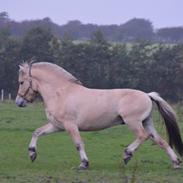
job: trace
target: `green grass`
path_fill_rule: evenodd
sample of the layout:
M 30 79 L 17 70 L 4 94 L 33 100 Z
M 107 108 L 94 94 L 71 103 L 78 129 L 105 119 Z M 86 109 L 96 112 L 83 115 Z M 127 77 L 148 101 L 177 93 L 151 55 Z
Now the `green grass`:
M 18 108 L 12 103 L 0 103 L 0 183 L 88 183 L 92 182 L 107 183 L 140 183 L 144 182 L 163 183 L 178 183 L 183 182 L 183 170 L 174 170 L 168 157 L 157 145 L 155 145 L 150 141 L 145 142 L 134 155 L 133 158 L 126 167 L 122 161 L 122 156 L 124 148 L 133 141 L 134 135 L 128 129 L 126 126 L 119 126 L 98 132 L 93 132 L 81 133 L 85 143 L 86 149 L 90 162 L 90 168 L 86 171 L 78 171 L 77 168 L 80 162 L 79 157 L 69 136 L 65 132 L 57 133 L 39 138 L 38 144 L 38 155 L 37 160 L 32 164 L 29 158 L 27 150 L 31 137 L 32 132 L 37 128 L 44 124 L 46 120 L 43 107 L 40 103 L 36 103 L 25 108 Z M 164 126 L 160 122 L 160 118 L 159 114 L 155 113 L 154 116 L 157 122 L 156 125 L 163 136 L 166 136 Z M 180 120 L 183 113 L 183 108 L 180 106 L 176 106 L 176 110 L 178 113 Z M 183 121 L 180 122 L 181 129 L 183 132 Z

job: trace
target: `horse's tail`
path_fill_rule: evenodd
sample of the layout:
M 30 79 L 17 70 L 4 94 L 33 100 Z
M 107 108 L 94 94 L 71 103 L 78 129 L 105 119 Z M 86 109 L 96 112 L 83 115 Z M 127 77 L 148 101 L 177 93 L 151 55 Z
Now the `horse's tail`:
M 177 123 L 176 116 L 175 112 L 174 111 L 170 105 L 162 98 L 160 97 L 158 93 L 154 92 L 150 92 L 152 93 L 148 93 L 148 94 L 152 101 L 153 101 L 157 104 L 158 108 L 158 109 L 164 120 L 168 135 L 169 139 L 169 144 L 172 148 L 174 146 L 178 153 L 182 156 L 183 154 L 183 143 L 181 137 L 179 128 Z

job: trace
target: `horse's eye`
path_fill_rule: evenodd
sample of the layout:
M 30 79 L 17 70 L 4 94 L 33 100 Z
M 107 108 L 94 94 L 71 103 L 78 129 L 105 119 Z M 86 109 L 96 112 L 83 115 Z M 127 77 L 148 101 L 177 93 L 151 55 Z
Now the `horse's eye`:
M 23 85 L 24 82 L 22 81 L 21 80 L 20 85 Z

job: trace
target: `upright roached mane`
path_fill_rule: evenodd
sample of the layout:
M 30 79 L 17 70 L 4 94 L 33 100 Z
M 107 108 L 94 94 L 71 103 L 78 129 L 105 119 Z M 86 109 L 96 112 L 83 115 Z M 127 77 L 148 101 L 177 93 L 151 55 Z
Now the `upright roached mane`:
M 171 160 L 174 168 L 179 168 L 181 162 L 175 153 L 172 147 L 174 146 L 178 153 L 181 155 L 183 154 L 183 145 L 179 128 L 176 121 L 176 115 L 170 105 L 155 92 L 147 93 L 138 90 L 126 89 L 114 89 L 108 90 L 90 89 L 82 85 L 80 81 L 62 68 L 54 64 L 43 62 L 30 64 L 26 63 L 20 65 L 19 80 L 19 87 L 16 99 L 16 104 L 21 107 L 25 107 L 28 102 L 33 102 L 37 92 L 41 95 L 43 99 L 46 115 L 48 120 L 46 125 L 38 129 L 33 133 L 29 148 L 29 156 L 33 162 L 37 156 L 37 141 L 39 136 L 51 133 L 53 132 L 66 130 L 71 136 L 80 156 L 81 160 L 80 168 L 84 169 L 88 168 L 89 164 L 88 158 L 85 151 L 84 144 L 80 136 L 79 131 L 91 131 L 104 129 L 116 125 L 127 124 L 129 128 L 133 131 L 136 136 L 136 140 L 127 147 L 124 152 L 124 162 L 127 163 L 132 157 L 135 151 L 145 140 L 150 138 L 162 148 L 164 149 Z M 169 139 L 170 145 L 164 140 L 160 136 L 154 128 L 152 116 L 152 104 L 153 100 L 157 104 L 159 111 L 165 122 Z
M 60 67 L 55 64 L 53 64 L 45 62 L 41 62 L 34 64 L 35 69 L 36 68 L 38 67 L 43 69 L 48 70 L 51 72 L 55 72 L 54 73 L 56 76 L 58 73 L 58 77 L 63 77 L 67 79 L 72 82 L 79 84 L 83 85 L 82 84 L 80 80 L 79 80 L 70 73 L 68 72 L 64 69 Z M 29 62 L 23 62 L 21 65 L 22 67 L 29 68 L 32 63 L 31 64 L 31 60 L 29 64 Z M 21 72 L 21 68 L 19 71 Z

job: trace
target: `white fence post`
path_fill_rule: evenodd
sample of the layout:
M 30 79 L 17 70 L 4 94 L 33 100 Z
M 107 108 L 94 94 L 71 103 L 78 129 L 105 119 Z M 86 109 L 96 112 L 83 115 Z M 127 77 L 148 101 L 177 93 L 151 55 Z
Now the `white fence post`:
M 4 99 L 4 91 L 5 90 L 1 89 L 1 100 L 3 103 Z
M 11 97 L 12 99 L 11 94 L 12 93 L 9 93 L 8 96 L 9 101 L 11 101 Z

